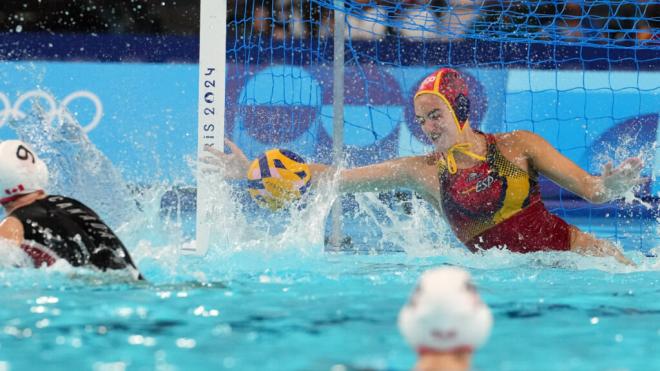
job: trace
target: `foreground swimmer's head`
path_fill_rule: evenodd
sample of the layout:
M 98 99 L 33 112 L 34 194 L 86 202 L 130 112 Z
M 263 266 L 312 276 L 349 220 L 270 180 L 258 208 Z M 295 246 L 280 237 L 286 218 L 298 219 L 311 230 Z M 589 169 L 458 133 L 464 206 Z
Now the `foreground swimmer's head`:
M 6 204 L 16 199 L 20 196 L 41 190 L 44 190 L 48 182 L 48 170 L 45 164 L 27 144 L 18 140 L 9 140 L 0 142 L 0 204 Z
M 398 322 L 400 330 L 409 344 L 421 354 L 428 352 L 470 352 L 483 344 L 489 336 L 493 320 L 491 312 L 487 305 L 482 302 L 471 280 L 470 274 L 466 271 L 455 267 L 443 267 L 425 272 L 421 277 L 415 291 L 408 302 L 401 310 Z
M 468 125 L 470 104 L 468 86 L 462 75 L 456 70 L 448 68 L 441 68 L 425 78 L 420 85 L 414 97 L 414 104 L 416 119 L 424 132 L 434 144 L 442 148 L 447 148 L 455 143 Z

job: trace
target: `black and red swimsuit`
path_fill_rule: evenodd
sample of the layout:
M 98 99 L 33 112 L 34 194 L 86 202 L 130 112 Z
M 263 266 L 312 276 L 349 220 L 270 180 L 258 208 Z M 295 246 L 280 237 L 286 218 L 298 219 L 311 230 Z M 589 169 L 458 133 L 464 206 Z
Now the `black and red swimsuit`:
M 441 201 L 444 214 L 456 236 L 472 251 L 497 247 L 520 253 L 547 250 L 570 250 L 570 226 L 564 221 L 547 210 L 542 201 L 536 177 L 521 169 L 502 155 L 498 149 L 494 135 L 485 134 L 487 139 L 488 151 L 485 161 L 471 168 L 457 170 L 455 174 L 450 174 L 444 161 L 439 161 L 439 178 L 441 185 Z
M 49 266 L 59 259 L 64 259 L 73 266 L 93 266 L 103 271 L 128 269 L 138 278 L 142 278 L 123 244 L 115 234 L 98 216 L 93 210 L 76 200 L 62 196 L 51 195 L 15 210 L 8 216 L 17 218 L 22 224 L 24 231 L 24 243 L 20 246 L 32 259 L 36 268 L 44 265 Z

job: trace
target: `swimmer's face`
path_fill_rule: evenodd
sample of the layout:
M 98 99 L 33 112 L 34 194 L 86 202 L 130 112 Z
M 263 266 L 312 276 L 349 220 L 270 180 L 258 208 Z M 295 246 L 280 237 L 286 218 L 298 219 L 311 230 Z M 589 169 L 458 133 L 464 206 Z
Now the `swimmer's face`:
M 439 150 L 446 150 L 457 143 L 459 135 L 458 129 L 455 123 L 452 110 L 440 97 L 432 94 L 422 94 L 415 99 L 414 104 L 416 121 L 420 126 L 424 133 Z

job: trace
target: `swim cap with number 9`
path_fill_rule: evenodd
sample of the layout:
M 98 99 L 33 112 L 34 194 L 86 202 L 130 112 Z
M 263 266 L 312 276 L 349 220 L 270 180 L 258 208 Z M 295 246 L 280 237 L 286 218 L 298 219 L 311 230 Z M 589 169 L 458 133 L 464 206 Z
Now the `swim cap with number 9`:
M 44 190 L 48 183 L 48 170 L 45 164 L 27 144 L 19 140 L 8 140 L 0 142 L 0 203 L 5 203 L 10 201 L 17 196 L 34 192 L 40 190 Z

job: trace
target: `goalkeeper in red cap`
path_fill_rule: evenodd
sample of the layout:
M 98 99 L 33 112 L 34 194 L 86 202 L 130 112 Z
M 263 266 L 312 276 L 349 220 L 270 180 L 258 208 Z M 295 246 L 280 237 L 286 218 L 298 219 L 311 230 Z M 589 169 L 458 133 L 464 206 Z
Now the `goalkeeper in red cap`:
M 340 191 L 345 193 L 380 191 L 398 188 L 407 188 L 415 191 L 442 213 L 458 238 L 472 251 L 497 247 L 520 253 L 543 251 L 572 251 L 583 255 L 610 256 L 623 263 L 632 264 L 612 242 L 599 239 L 569 224 L 547 210 L 541 199 L 537 176 L 544 175 L 559 185 L 593 203 L 601 203 L 620 198 L 634 187 L 644 181 L 640 176 L 643 164 L 640 158 L 629 158 L 615 168 L 608 164 L 600 176 L 591 175 L 561 154 L 540 136 L 528 131 L 488 134 L 473 129 L 469 122 L 470 101 L 466 82 L 458 70 L 442 68 L 423 79 L 414 97 L 415 119 L 436 149 L 433 153 L 424 156 L 404 157 L 362 167 L 341 170 L 338 175 Z M 209 148 L 214 157 L 208 162 L 220 164 L 226 169 L 225 176 L 232 178 L 244 178 L 249 162 L 239 148 L 229 142 L 232 153 L 226 154 Z M 311 164 L 313 180 L 331 169 L 327 165 Z

